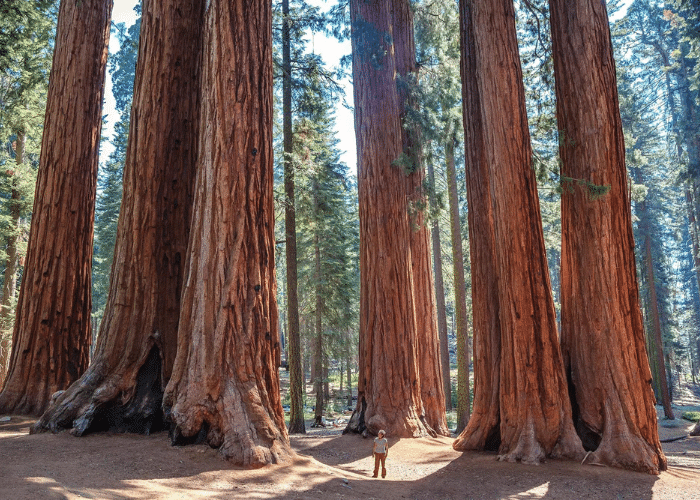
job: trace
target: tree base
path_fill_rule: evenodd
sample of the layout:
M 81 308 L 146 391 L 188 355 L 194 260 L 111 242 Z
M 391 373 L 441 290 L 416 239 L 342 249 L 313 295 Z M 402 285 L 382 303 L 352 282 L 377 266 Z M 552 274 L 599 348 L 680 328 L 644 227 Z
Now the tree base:
M 55 433 L 70 428 L 72 435 L 81 436 L 87 433 L 104 431 L 146 434 L 163 430 L 166 426 L 162 410 L 163 389 L 161 379 L 161 360 L 159 347 L 153 345 L 138 372 L 131 390 L 120 389 L 119 383 L 126 379 L 125 375 L 105 374 L 101 371 L 105 367 L 98 362 L 91 366 L 83 377 L 53 399 L 49 407 L 30 430 L 31 434 L 50 431 Z M 126 394 L 132 394 L 125 402 L 120 400 Z
M 410 438 L 425 437 L 437 437 L 437 433 L 427 424 L 424 417 L 420 417 L 406 416 L 402 419 L 396 419 L 389 423 L 384 417 L 378 414 L 373 415 L 366 421 L 366 414 L 368 405 L 363 395 L 358 398 L 358 403 L 346 427 L 343 431 L 343 435 L 350 432 L 361 434 L 365 437 L 369 435 L 376 435 L 381 430 L 385 430 L 387 434 L 393 437 L 406 437 Z

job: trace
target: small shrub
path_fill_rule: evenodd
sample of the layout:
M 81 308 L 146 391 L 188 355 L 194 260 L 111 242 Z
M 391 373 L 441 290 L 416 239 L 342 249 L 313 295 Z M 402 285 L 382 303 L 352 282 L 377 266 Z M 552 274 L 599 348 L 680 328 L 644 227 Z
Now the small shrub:
M 687 411 L 682 414 L 682 418 L 688 420 L 692 422 L 699 422 L 700 420 L 700 411 Z

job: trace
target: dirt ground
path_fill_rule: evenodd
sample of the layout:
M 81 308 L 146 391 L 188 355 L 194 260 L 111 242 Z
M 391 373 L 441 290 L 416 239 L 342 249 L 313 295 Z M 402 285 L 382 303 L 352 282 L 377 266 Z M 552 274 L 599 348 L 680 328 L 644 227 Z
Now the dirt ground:
M 341 435 L 341 429 L 308 429 L 306 435 L 291 437 L 293 447 L 299 454 L 292 464 L 249 470 L 234 467 L 221 459 L 216 451 L 205 445 L 171 447 L 166 432 L 145 436 L 122 434 L 93 434 L 77 439 L 67 433 L 28 435 L 31 419 L 15 417 L 0 423 L 0 500 L 78 499 L 288 499 L 541 499 L 668 499 L 677 500 L 700 499 L 700 436 L 663 444 L 670 468 L 658 476 L 572 462 L 552 461 L 536 466 L 497 462 L 493 453 L 457 453 L 451 447 L 452 439 L 390 439 L 387 479 L 372 479 L 371 439 L 356 435 Z M 680 418 L 660 421 L 661 440 L 686 435 L 692 424 Z M 679 416 L 686 407 L 676 407 Z M 690 401 L 696 409 L 700 401 Z

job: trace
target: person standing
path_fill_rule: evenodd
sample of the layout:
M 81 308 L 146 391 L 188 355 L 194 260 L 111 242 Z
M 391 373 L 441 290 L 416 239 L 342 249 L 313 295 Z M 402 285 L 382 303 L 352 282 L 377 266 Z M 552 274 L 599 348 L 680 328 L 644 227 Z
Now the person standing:
M 373 477 L 377 479 L 380 462 L 382 467 L 382 478 L 386 478 L 386 472 L 385 461 L 388 454 L 388 442 L 385 436 L 385 430 L 379 430 L 378 435 L 374 440 L 373 455 L 375 459 L 375 463 Z

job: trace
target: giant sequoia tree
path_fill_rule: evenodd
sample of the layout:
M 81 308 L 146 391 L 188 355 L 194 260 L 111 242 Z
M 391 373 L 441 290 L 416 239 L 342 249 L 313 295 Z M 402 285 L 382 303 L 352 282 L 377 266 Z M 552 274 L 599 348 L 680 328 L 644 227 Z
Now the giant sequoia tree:
M 144 3 L 136 79 L 124 176 L 124 189 L 109 294 L 93 360 L 87 372 L 56 400 L 36 424 L 33 430 L 71 428 L 78 436 L 90 428 L 112 428 L 143 432 L 162 425 L 161 405 L 163 390 L 169 379 L 176 354 L 178 322 L 194 181 L 199 101 L 199 49 L 204 2 L 200 0 L 171 1 Z
M 439 367 L 439 352 L 432 294 L 427 230 L 423 225 L 416 234 L 408 210 L 411 202 L 415 201 L 422 178 L 414 151 L 416 138 L 402 132 L 402 119 L 407 103 L 407 94 L 399 91 L 397 78 L 408 79 L 415 66 L 412 38 L 412 21 L 409 2 L 405 0 L 386 0 L 367 2 L 352 0 L 351 5 L 355 121 L 358 155 L 358 181 L 360 216 L 360 359 L 357 406 L 347 430 L 376 432 L 384 428 L 390 436 L 417 436 L 446 431 L 444 415 L 444 396 Z
M 549 456 L 574 456 L 582 454 L 580 442 L 574 431 L 559 345 L 542 229 L 525 106 L 524 92 L 516 39 L 513 0 L 461 0 L 460 5 L 462 40 L 462 70 L 469 225 L 473 278 L 475 394 L 472 418 L 454 444 L 455 450 L 498 448 L 500 460 L 535 463 Z
M 63 0 L 60 5 L 54 56 L 47 100 L 47 108 L 28 251 L 13 333 L 13 346 L 8 374 L 0 398 L 0 411 L 38 415 L 44 410 L 52 393 L 65 388 L 79 377 L 87 367 L 90 341 L 90 290 L 93 225 L 103 91 L 112 0 Z
M 652 473 L 665 469 L 666 461 L 659 442 L 650 371 L 645 348 L 643 324 L 639 301 L 623 136 L 619 110 L 614 61 L 605 4 L 592 0 L 550 0 L 551 19 L 557 102 L 557 120 L 561 135 L 560 146 L 562 177 L 586 184 L 609 187 L 609 194 L 593 200 L 589 191 L 578 185 L 565 186 L 562 198 L 562 328 L 561 337 L 576 427 L 585 447 L 593 452 L 591 460 Z
M 272 148 L 272 14 L 270 1 L 262 0 L 211 0 L 204 20 L 201 103 L 198 166 L 179 328 L 177 358 L 164 400 L 166 416 L 172 424 L 172 438 L 175 443 L 200 439 L 219 449 L 222 455 L 237 464 L 257 466 L 280 461 L 291 455 L 280 397 L 278 374 L 280 355 L 274 265 L 273 177 Z

